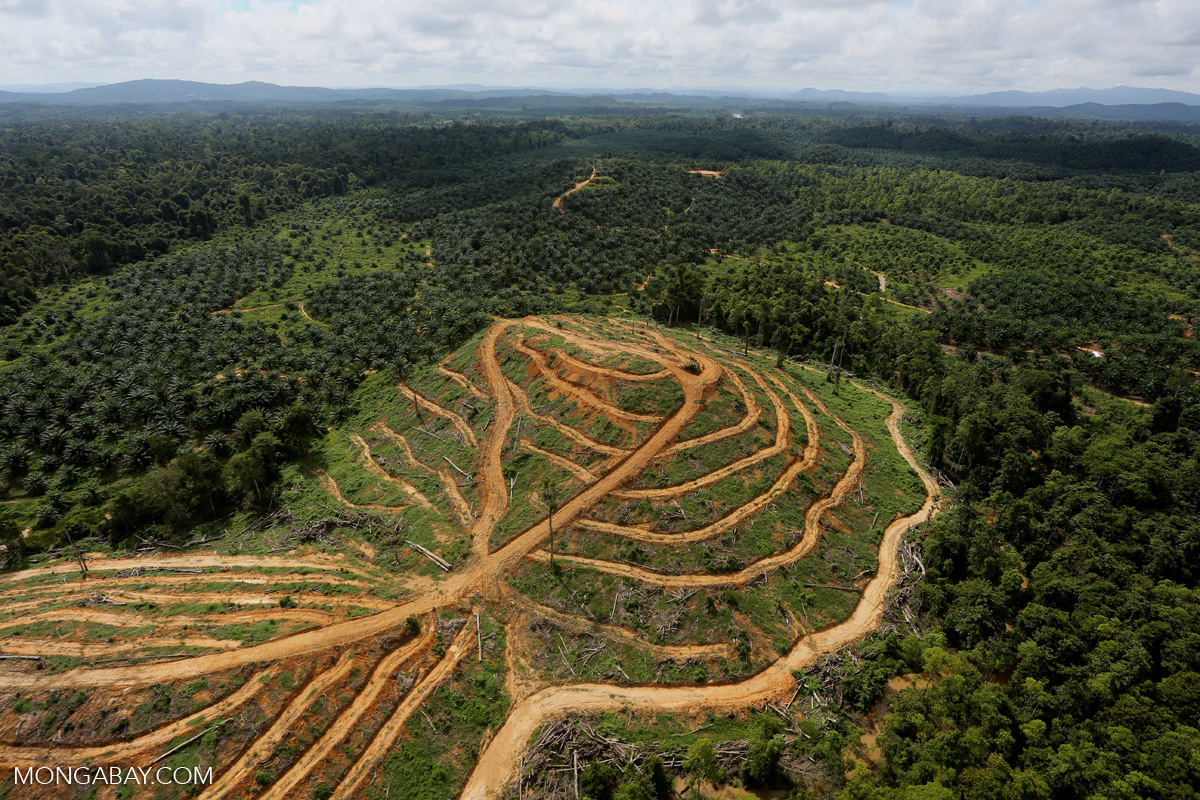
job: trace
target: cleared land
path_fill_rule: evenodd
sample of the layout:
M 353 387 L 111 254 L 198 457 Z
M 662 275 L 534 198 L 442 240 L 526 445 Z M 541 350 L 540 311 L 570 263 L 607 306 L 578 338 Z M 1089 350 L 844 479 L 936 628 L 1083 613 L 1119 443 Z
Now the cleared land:
M 127 559 L 94 557 L 85 580 L 70 560 L 3 576 L 0 624 L 0 666 L 0 765 L 25 767 L 87 758 L 89 764 L 141 765 L 159 755 L 170 765 L 214 764 L 218 778 L 199 797 L 403 797 L 413 747 L 433 739 L 443 743 L 435 761 L 455 776 L 462 798 L 498 797 L 516 776 L 518 760 L 538 727 L 567 710 L 633 709 L 652 712 L 742 709 L 795 691 L 792 673 L 876 628 L 897 575 L 896 550 L 908 530 L 938 511 L 938 486 L 917 463 L 900 434 L 901 405 L 869 388 L 844 384 L 839 395 L 814 372 L 739 355 L 699 336 L 619 321 L 563 317 L 498 321 L 464 349 L 396 386 L 372 375 L 360 415 L 326 437 L 323 461 L 284 511 L 296 534 L 280 556 L 189 552 Z M 321 551 L 327 535 L 351 536 L 365 521 L 366 540 L 336 556 Z M 475 727 L 455 722 L 473 702 L 484 708 Z M 53 787 L 22 788 L 22 797 L 53 797 Z

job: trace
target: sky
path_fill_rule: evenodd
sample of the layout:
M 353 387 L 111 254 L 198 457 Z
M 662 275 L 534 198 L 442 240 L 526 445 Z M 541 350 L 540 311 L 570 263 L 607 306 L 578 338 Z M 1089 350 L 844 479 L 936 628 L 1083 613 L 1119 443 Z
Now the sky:
M 472 84 L 558 88 L 647 88 L 700 87 L 783 89 L 807 88 L 943 94 L 1123 85 L 1200 91 L 1200 3 L 1195 0 L 586 0 L 75 0 L 0 0 L 0 84 L 105 83 L 142 78 L 173 78 L 223 83 L 257 80 L 283 84 L 340 87 Z

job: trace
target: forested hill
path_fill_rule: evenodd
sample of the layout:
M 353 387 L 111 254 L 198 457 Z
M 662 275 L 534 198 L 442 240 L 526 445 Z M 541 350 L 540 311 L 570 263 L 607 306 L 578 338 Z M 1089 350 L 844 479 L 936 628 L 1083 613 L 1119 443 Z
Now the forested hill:
M 259 524 L 325 473 L 325 433 L 349 418 L 375 421 L 380 391 L 428 368 L 497 317 L 564 312 L 691 326 L 733 358 L 752 349 L 822 370 L 834 398 L 850 378 L 904 399 L 903 431 L 944 485 L 949 509 L 918 536 L 924 574 L 905 616 L 826 666 L 838 679 L 834 694 L 812 673 L 798 679 L 828 702 L 787 734 L 754 735 L 742 780 L 805 798 L 912 800 L 919 798 L 1196 798 L 1200 779 L 1200 346 L 1193 330 L 1200 308 L 1200 140 L 1188 126 L 897 116 L 864 119 L 782 115 L 619 114 L 526 121 L 433 119 L 352 111 L 21 121 L 0 127 L 0 257 L 3 267 L 0 439 L 5 567 L 15 568 L 50 551 L 171 547 Z M 592 769 L 589 797 L 662 798 L 629 768 Z M 923 688 L 886 689 L 897 675 Z

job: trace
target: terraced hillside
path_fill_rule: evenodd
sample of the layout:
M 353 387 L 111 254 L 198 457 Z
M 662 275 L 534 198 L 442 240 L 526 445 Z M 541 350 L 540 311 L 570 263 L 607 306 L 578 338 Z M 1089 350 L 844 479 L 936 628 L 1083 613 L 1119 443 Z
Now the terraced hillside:
M 793 696 L 797 671 L 876 628 L 898 575 L 897 548 L 908 531 L 938 511 L 938 486 L 917 463 L 901 436 L 902 406 L 868 387 L 842 382 L 839 394 L 820 372 L 738 353 L 699 336 L 615 320 L 557 317 L 499 321 L 450 357 L 391 386 L 378 374 L 364 384 L 361 413 L 327 435 L 320 464 L 284 495 L 285 507 L 248 535 L 281 543 L 264 554 L 237 554 L 240 544 L 125 559 L 91 557 L 85 578 L 73 559 L 4 576 L 0 625 L 0 765 L 119 764 L 213 765 L 217 780 L 197 793 L 202 798 L 501 796 L 521 774 L 520 759 L 536 729 L 568 710 L 725 711 Z M 176 796 L 177 786 L 135 788 L 134 797 Z M 17 797 L 59 796 L 54 787 L 19 787 Z M 332 555 L 332 539 L 357 541 L 357 547 Z

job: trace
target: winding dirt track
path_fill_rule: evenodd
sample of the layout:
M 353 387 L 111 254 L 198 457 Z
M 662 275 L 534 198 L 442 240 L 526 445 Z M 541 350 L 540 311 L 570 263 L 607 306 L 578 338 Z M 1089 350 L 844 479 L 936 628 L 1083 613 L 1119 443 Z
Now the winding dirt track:
M 497 340 L 515 321 L 500 321 L 490 328 L 479 348 L 486 378 L 496 394 L 497 410 L 483 447 L 482 465 L 484 504 L 474 529 L 476 543 L 483 542 L 465 569 L 456 571 L 437 585 L 439 591 L 422 593 L 415 600 L 378 613 L 238 650 L 164 664 L 104 669 L 72 670 L 50 676 L 16 672 L 0 673 L 0 688 L 43 689 L 132 685 L 188 679 L 219 670 L 250 663 L 275 660 L 342 646 L 398 628 L 410 614 L 421 615 L 461 600 L 515 567 L 550 535 L 547 520 L 537 523 L 491 554 L 486 551 L 487 536 L 508 505 L 501 464 L 502 450 L 513 420 L 513 406 L 509 392 L 510 382 L 503 376 L 496 352 Z M 722 367 L 705 354 L 694 357 L 699 374 L 692 373 L 645 348 L 625 343 L 607 348 L 612 351 L 626 350 L 664 364 L 683 390 L 684 402 L 637 448 L 624 454 L 613 468 L 592 485 L 561 504 L 553 516 L 554 527 L 561 529 L 654 461 L 698 411 L 705 390 L 716 381 Z M 528 326 L 558 331 L 540 320 L 528 320 Z
M 67 607 L 22 616 L 22 622 L 51 621 L 89 622 L 120 627 L 138 627 L 153 626 L 158 629 L 167 630 L 182 627 L 201 629 L 231 624 L 248 623 L 252 624 L 270 619 L 286 622 L 307 622 L 322 626 L 336 620 L 330 612 L 313 609 L 283 609 L 241 610 L 210 616 L 150 617 L 128 612 L 107 612 L 75 607 Z M 4 641 L 0 651 L 16 653 L 15 649 L 35 640 L 10 638 Z
M 300 301 L 298 304 L 298 310 L 304 318 L 313 323 L 328 327 L 327 323 L 312 318 L 307 312 L 305 307 L 306 301 Z
M 467 443 L 472 447 L 477 447 L 478 445 L 474 432 L 459 414 L 445 409 L 416 392 L 405 384 L 400 384 L 398 388 L 401 394 L 410 400 L 415 398 L 418 405 L 436 415 L 449 420 Z
M 482 448 L 482 462 L 479 474 L 482 484 L 482 507 L 472 531 L 475 552 L 485 555 L 488 551 L 489 541 L 492 530 L 507 508 L 508 498 L 502 467 L 503 448 L 514 419 L 514 411 L 509 382 L 502 372 L 496 353 L 496 345 L 500 336 L 509 326 L 502 321 L 489 329 L 480 345 L 485 376 L 494 393 L 495 407 L 493 423 Z
M 447 366 L 447 362 L 452 358 L 454 354 L 452 354 L 441 361 L 437 366 L 437 370 L 444 375 L 457 383 L 479 399 L 486 400 L 492 400 L 491 395 L 479 387 L 465 375 L 451 369 Z
M 360 446 L 364 467 L 370 472 L 378 476 L 385 481 L 396 485 L 419 505 L 438 514 L 437 508 L 417 489 L 408 482 L 391 474 L 382 468 L 372 457 L 370 447 L 362 437 L 356 434 L 351 434 L 350 439 Z
M 325 472 L 317 472 L 319 485 L 334 499 L 346 507 L 356 509 L 361 508 L 395 515 L 409 506 L 389 506 L 378 504 L 356 504 L 344 497 L 336 480 Z
M 73 761 L 94 760 L 98 762 L 109 762 L 134 756 L 164 745 L 180 735 L 198 730 L 202 721 L 212 721 L 245 705 L 266 688 L 266 683 L 273 675 L 273 670 L 267 670 L 250 679 L 236 691 L 201 711 L 132 740 L 103 746 L 76 748 L 52 747 L 0 747 L 0 764 L 7 766 L 41 765 L 48 757 Z
M 529 403 L 527 396 L 522 393 L 518 398 L 518 402 L 521 407 L 521 413 L 544 425 L 554 428 L 558 432 L 580 445 L 596 452 L 612 456 L 624 456 L 629 452 L 627 449 L 603 443 L 553 418 L 536 412 Z M 504 382 L 505 388 L 511 391 L 518 390 L 514 383 L 505 377 Z
M 661 417 L 655 415 L 634 413 L 622 409 L 597 396 L 593 393 L 561 378 L 555 370 L 549 366 L 547 356 L 531 347 L 521 344 L 516 348 L 528 356 L 536 365 L 539 371 L 557 391 L 601 412 L 615 424 L 623 422 L 642 422 L 654 424 L 661 421 Z
M 406 662 L 432 645 L 434 635 L 430 632 L 422 637 L 396 649 L 379 661 L 363 688 L 317 741 L 260 797 L 264 800 L 279 800 L 284 797 L 304 779 L 314 767 L 328 756 L 330 752 L 352 732 L 359 721 L 373 706 L 392 678 L 392 674 Z
M 861 437 L 853 433 L 855 458 L 828 496 L 814 502 L 805 513 L 805 535 L 789 550 L 764 558 L 739 571 L 719 574 L 707 573 L 670 574 L 652 571 L 628 564 L 600 559 L 569 555 L 557 555 L 558 560 L 592 568 L 605 573 L 635 579 L 648 584 L 669 588 L 685 588 L 704 586 L 738 585 L 776 568 L 790 564 L 808 555 L 816 545 L 820 536 L 823 514 L 838 505 L 857 483 L 865 462 L 865 450 Z M 727 522 L 732 514 L 709 527 L 688 533 L 655 535 L 638 529 L 615 531 L 633 538 L 660 543 L 697 541 L 716 535 L 712 529 Z M 747 509 L 757 510 L 775 498 L 805 466 L 802 460 L 791 464 L 768 493 L 761 495 L 734 512 L 742 519 L 750 513 Z M 548 554 L 542 550 L 529 554 L 532 560 L 548 562 Z M 728 522 L 728 528 L 737 522 Z M 674 538 L 665 541 L 666 535 Z
M 71 585 L 72 592 L 54 592 L 54 586 L 39 587 L 46 593 L 47 599 L 62 600 L 73 594 L 84 594 L 101 590 L 126 589 L 137 591 L 139 587 L 168 585 L 173 586 L 195 584 L 229 584 L 251 586 L 260 586 L 281 583 L 311 583 L 315 585 L 331 584 L 364 588 L 377 585 L 377 581 L 367 581 L 322 575 L 276 575 L 266 576 L 256 573 L 236 573 L 221 572 L 196 575 L 162 575 L 118 577 L 105 578 L 102 586 L 96 581 L 88 583 Z M 28 591 L 10 589 L 0 593 L 0 599 L 21 594 L 28 595 Z M 9 611 L 9 607 L 5 605 L 4 610 Z
M 651 643 L 622 627 L 585 619 L 561 612 L 530 600 L 508 589 L 504 594 L 509 601 L 519 606 L 526 612 L 552 620 L 583 634 L 604 637 L 631 644 L 662 659 L 684 660 L 695 658 L 699 659 L 732 658 L 736 655 L 732 642 L 707 645 L 662 645 Z
M 474 521 L 473 511 L 459 489 L 455 476 L 445 469 L 429 467 L 416 458 L 406 437 L 397 433 L 381 420 L 368 428 L 368 432 L 377 432 L 401 449 L 410 465 L 414 468 L 436 477 L 442 482 L 444 490 L 462 526 L 469 527 Z
M 122 644 L 109 644 L 98 641 L 86 641 L 72 640 L 64 641 L 45 639 L 24 639 L 14 642 L 6 642 L 2 651 L 4 655 L 35 655 L 44 656 L 59 655 L 84 658 L 94 658 L 100 656 L 108 656 L 116 653 L 140 650 L 154 645 L 156 638 L 139 637 L 139 641 Z M 201 636 L 162 638 L 160 647 L 190 647 L 219 649 L 231 649 L 241 646 L 241 641 L 230 639 L 216 639 Z
M 592 471 L 568 459 L 537 447 L 528 440 L 524 438 L 520 443 L 522 449 L 542 456 L 555 465 L 569 472 L 575 477 L 586 484 L 593 482 L 598 478 Z
M 442 658 L 407 694 L 373 738 L 370 744 L 349 771 L 331 800 L 339 800 L 352 797 L 370 771 L 388 752 L 398 737 L 406 721 L 419 706 L 453 671 L 470 650 L 473 628 L 469 622 L 459 632 Z
M 549 560 L 542 546 L 550 531 L 572 526 L 663 544 L 687 543 L 725 532 L 779 498 L 800 473 L 816 468 L 822 433 L 810 406 L 850 433 L 854 457 L 830 492 L 806 509 L 804 536 L 792 547 L 731 574 L 667 575 L 616 562 L 555 554 L 557 559 L 655 585 L 685 588 L 739 584 L 808 555 L 820 539 L 823 518 L 858 482 L 867 459 L 863 440 L 802 385 L 798 394 L 780 377 L 742 362 L 735 366 L 655 330 L 610 319 L 621 339 L 605 341 L 594 325 L 570 319 L 571 328 L 533 318 L 497 321 L 483 336 L 476 355 L 487 391 L 441 364 L 439 372 L 494 406 L 489 425 L 476 432 L 463 417 L 401 386 L 397 392 L 449 421 L 479 455 L 474 467 L 480 508 L 474 516 L 448 471 L 421 463 L 404 437 L 380 421 L 368 428 L 400 447 L 411 467 L 441 476 L 458 519 L 443 519 L 471 536 L 472 554 L 443 576 L 405 579 L 411 600 L 399 604 L 359 595 L 320 596 L 321 603 L 373 607 L 379 613 L 345 620 L 314 610 L 267 609 L 187 619 L 194 626 L 234 621 L 234 617 L 293 619 L 316 613 L 322 626 L 250 646 L 169 662 L 43 674 L 0 667 L 0 689 L 45 691 L 70 687 L 97 689 L 182 681 L 234 667 L 343 650 L 333 668 L 317 673 L 202 797 L 221 800 L 251 780 L 256 767 L 301 724 L 316 696 L 343 683 L 351 668 L 353 648 L 369 638 L 396 633 L 411 614 L 428 619 L 481 597 L 512 600 L 514 592 L 502 581 L 524 562 Z M 855 639 L 878 624 L 885 595 L 896 576 L 895 548 L 906 530 L 938 511 L 937 486 L 916 462 L 899 434 L 900 404 L 887 398 L 893 409 L 886 426 L 903 457 L 921 477 L 928 495 L 920 511 L 889 524 L 879 552 L 879 568 L 848 620 L 799 639 L 789 653 L 749 680 L 725 686 L 686 687 L 587 685 L 547 687 L 513 670 L 521 623 L 509 620 L 509 683 L 516 701 L 500 731 L 487 745 L 461 796 L 479 799 L 500 792 L 513 773 L 516 759 L 536 727 L 563 710 L 607 709 L 629 704 L 649 712 L 744 707 L 795 688 L 790 671 Z M 529 396 L 501 370 L 500 350 L 523 355 L 530 366 L 557 377 L 547 353 L 594 386 L 607 381 L 674 380 L 683 401 L 666 416 L 629 415 L 568 380 L 553 386 L 578 407 L 638 424 L 627 447 L 608 446 L 530 407 Z M 788 401 L 805 421 L 804 452 L 792 454 L 769 488 L 704 529 L 673 535 L 586 518 L 605 498 L 670 499 L 788 451 L 798 434 Z M 262 796 L 278 800 L 304 790 L 317 768 L 380 703 L 396 669 L 418 659 L 425 664 L 433 635 L 428 633 L 384 656 L 332 725 Z M 178 583 L 239 582 L 252 589 L 257 583 L 323 581 L 366 587 L 388 578 L 323 556 L 272 558 L 181 555 L 140 559 L 93 559 L 93 570 L 196 566 L 316 568 L 325 571 L 307 576 L 224 574 L 179 577 Z M 580 481 L 551 515 L 532 524 L 499 547 L 489 550 L 488 539 L 510 509 L 504 459 L 519 446 L 568 471 Z M 361 796 L 366 781 L 406 730 L 411 715 L 474 649 L 474 625 L 465 625 L 445 653 L 400 701 L 369 746 L 348 754 L 354 761 L 333 795 L 340 800 Z M 773 407 L 774 443 L 700 478 L 666 489 L 628 489 L 652 466 L 681 451 L 713 444 L 753 428 L 763 418 L 756 394 L 766 396 Z M 516 621 L 538 613 L 583 632 L 635 644 L 664 659 L 729 657 L 729 644 L 669 647 L 651 645 L 629 630 L 572 617 L 521 598 Z M 173 583 L 171 576 L 137 577 L 138 591 L 121 587 L 122 580 L 99 577 L 62 587 L 83 597 L 99 589 L 114 596 L 180 602 L 278 603 L 278 597 L 235 590 L 223 594 L 146 592 L 145 587 Z M 185 719 L 132 741 L 103 748 L 23 750 L 0 746 L 0 764 L 37 762 L 86 750 L 102 760 L 137 754 L 178 736 Z M 741 394 L 746 414 L 732 426 L 684 441 L 678 440 L 723 379 Z M 557 432 L 575 445 L 610 456 L 606 463 L 587 468 L 511 435 L 518 415 Z M 539 350 L 529 342 L 530 330 L 559 337 L 583 351 L 610 359 L 631 355 L 662 367 L 646 375 L 590 363 L 557 349 Z M 65 563 L 0 577 L 0 583 L 35 592 L 53 592 L 58 583 L 32 583 L 75 576 L 77 567 Z M 420 492 L 379 465 L 361 435 L 348 434 L 362 450 L 361 467 L 403 488 L 413 504 L 436 509 Z M 39 613 L 45 619 L 132 621 L 137 615 L 108 610 L 63 608 Z M 340 503 L 397 515 L 405 507 L 355 506 L 343 497 L 333 476 L 320 474 L 320 485 Z M 201 712 L 209 720 L 250 700 L 252 690 L 246 688 Z M 737 371 L 748 373 L 762 392 L 749 391 Z
M 164 568 L 171 569 L 190 569 L 206 567 L 228 567 L 342 570 L 369 577 L 351 564 L 341 564 L 334 558 L 320 554 L 299 558 L 240 556 L 222 556 L 205 553 L 191 555 L 161 555 L 127 558 L 88 558 L 89 581 L 100 577 L 95 573 L 108 570 L 118 571 L 135 568 L 146 569 Z M 0 576 L 0 584 L 11 583 L 57 574 L 78 577 L 78 564 L 71 559 L 53 565 L 32 568 Z
M 634 382 L 642 382 L 653 381 L 669 377 L 670 373 L 666 370 L 660 370 L 650 373 L 640 373 L 627 371 L 614 368 L 606 368 L 583 361 L 558 348 L 550 348 L 547 352 L 553 355 L 576 370 L 589 372 L 612 378 L 619 381 Z
M 200 796 L 202 800 L 217 800 L 224 797 L 240 783 L 251 775 L 259 760 L 268 756 L 321 694 L 338 685 L 350 671 L 354 664 L 352 653 L 347 653 L 330 669 L 314 677 L 298 694 L 299 699 L 288 705 L 267 731 L 260 735 L 233 765 L 223 772 L 219 779 Z
M 254 594 L 231 592 L 188 592 L 175 594 L 162 592 L 134 591 L 123 592 L 118 590 L 114 595 L 131 603 L 148 601 L 162 604 L 179 603 L 191 603 L 278 606 L 281 594 Z M 394 605 L 386 601 L 363 595 L 342 594 L 334 596 L 319 596 L 322 603 L 335 606 L 351 604 L 377 608 L 386 608 Z
M 565 213 L 561 206 L 563 200 L 571 194 L 589 184 L 596 175 L 596 168 L 593 164 L 591 176 L 583 181 L 578 183 L 571 189 L 556 197 L 552 203 L 552 209 L 558 210 L 561 213 Z
M 724 533 L 756 513 L 786 491 L 799 473 L 809 471 L 815 467 L 819 448 L 819 431 L 815 418 L 805 405 L 776 377 L 768 373 L 768 378 L 786 392 L 805 420 L 807 437 L 805 448 L 802 458 L 788 466 L 768 491 L 735 509 L 719 520 L 705 527 L 681 533 L 660 533 L 640 527 L 624 526 L 596 520 L 584 519 L 576 523 L 580 527 L 604 533 L 619 535 L 633 540 L 656 544 L 677 544 L 703 541 Z M 711 442 L 733 435 L 731 427 L 717 432 Z M 839 425 L 842 421 L 829 414 Z
M 854 611 L 845 621 L 799 639 L 788 654 L 749 680 L 723 686 L 685 687 L 621 687 L 602 683 L 548 688 L 513 706 L 504 725 L 483 751 L 460 796 L 460 800 L 483 800 L 500 796 L 515 773 L 516 764 L 531 736 L 541 725 L 570 708 L 573 712 L 609 710 L 631 705 L 644 712 L 694 712 L 698 707 L 715 710 L 738 709 L 777 697 L 795 687 L 791 671 L 813 664 L 817 659 L 855 641 L 877 627 L 883 614 L 883 601 L 899 573 L 896 552 L 903 537 L 913 526 L 924 522 L 940 509 L 940 495 L 936 482 L 917 462 L 898 430 L 903 408 L 895 401 L 869 388 L 858 386 L 887 400 L 893 407 L 886 424 L 900 454 L 920 476 L 928 496 L 918 512 L 895 520 L 885 530 L 879 552 L 879 569 L 865 589 Z
M 163 604 L 199 604 L 277 606 L 282 594 L 254 594 L 230 591 L 222 592 L 188 592 L 175 594 L 171 593 L 104 587 L 105 595 L 118 602 L 129 605 L 144 602 Z M 352 603 L 369 606 L 378 606 L 382 601 L 361 595 L 344 595 L 330 596 L 320 595 L 321 602 L 334 606 Z M 5 605 L 7 612 L 30 610 L 46 603 L 46 599 Z M 52 619 L 54 613 L 65 619 L 68 609 L 74 614 L 74 609 L 61 608 L 38 613 L 41 618 Z M 97 622 L 99 618 L 96 612 L 88 612 L 82 609 L 72 618 Z M 91 591 L 83 593 L 71 593 L 63 597 L 85 599 L 91 596 Z M 145 623 L 158 624 L 148 618 L 129 615 L 126 619 L 135 620 L 140 619 Z M 284 610 L 279 616 L 287 616 L 288 612 Z
M 747 410 L 740 421 L 731 426 L 680 442 L 667 449 L 666 454 L 670 455 L 700 446 L 716 442 L 751 429 L 759 420 L 761 413 L 757 400 L 753 393 L 748 391 L 743 383 L 736 373 L 731 370 L 725 374 L 735 385 L 741 393 L 743 402 Z
M 789 417 L 778 396 L 768 390 L 768 395 L 774 406 L 776 418 L 775 441 L 769 446 L 720 468 L 711 471 L 703 476 L 678 485 L 655 489 L 633 489 L 616 492 L 613 496 L 625 499 L 666 499 L 679 497 L 687 493 L 710 485 L 787 450 L 791 443 L 791 429 Z

